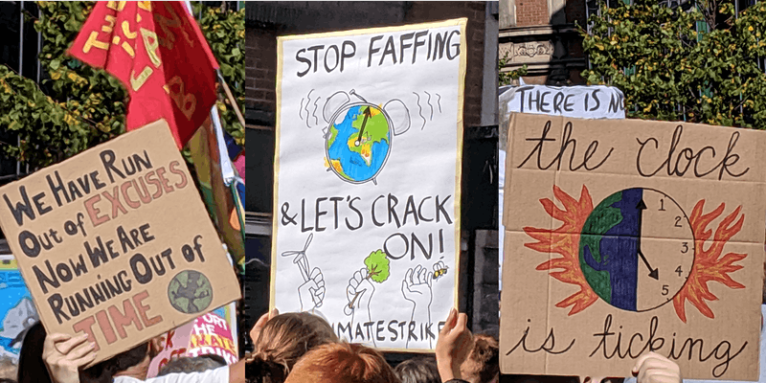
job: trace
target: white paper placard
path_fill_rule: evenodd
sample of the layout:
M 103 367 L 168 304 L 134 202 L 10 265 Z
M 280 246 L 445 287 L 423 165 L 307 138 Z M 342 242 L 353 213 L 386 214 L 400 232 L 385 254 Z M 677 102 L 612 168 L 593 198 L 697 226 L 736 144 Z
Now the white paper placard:
M 340 338 L 389 350 L 433 350 L 440 327 L 452 307 L 456 307 L 459 246 L 463 92 L 465 75 L 466 18 L 435 23 L 278 38 L 277 143 L 275 160 L 274 235 L 272 250 L 271 307 L 283 312 L 309 311 L 325 317 Z

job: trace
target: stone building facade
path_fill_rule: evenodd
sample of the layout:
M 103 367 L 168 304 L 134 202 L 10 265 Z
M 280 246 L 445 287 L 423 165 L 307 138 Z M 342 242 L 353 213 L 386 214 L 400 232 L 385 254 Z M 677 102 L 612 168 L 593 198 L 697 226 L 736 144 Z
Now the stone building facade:
M 596 2 L 583 0 L 499 0 L 499 57 L 506 62 L 501 71 L 506 72 L 521 68 L 527 64 L 528 75 L 522 77 L 527 84 L 574 85 L 585 83 L 579 73 L 586 67 L 586 58 L 583 52 L 578 26 L 585 27 L 589 8 L 595 10 Z

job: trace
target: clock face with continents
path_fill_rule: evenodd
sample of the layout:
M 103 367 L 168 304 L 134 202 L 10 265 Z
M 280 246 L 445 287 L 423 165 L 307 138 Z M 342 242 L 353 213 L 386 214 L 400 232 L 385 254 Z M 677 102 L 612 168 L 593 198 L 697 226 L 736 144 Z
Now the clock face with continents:
M 581 269 L 588 283 L 600 298 L 610 305 L 623 310 L 639 312 L 653 310 L 669 302 L 684 286 L 694 264 L 694 237 L 687 215 L 671 197 L 660 191 L 646 188 L 630 188 L 613 193 L 598 204 L 587 219 L 580 235 L 579 258 Z

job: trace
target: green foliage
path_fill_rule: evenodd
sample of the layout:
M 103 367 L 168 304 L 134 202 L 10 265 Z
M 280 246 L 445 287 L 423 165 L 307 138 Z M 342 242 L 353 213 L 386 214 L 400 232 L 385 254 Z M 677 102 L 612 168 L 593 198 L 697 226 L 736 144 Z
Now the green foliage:
M 526 63 L 522 68 L 506 72 L 502 72 L 503 68 L 509 63 L 508 53 L 504 57 L 498 60 L 498 74 L 499 86 L 510 85 L 521 76 L 527 75 L 528 72 Z
M 201 9 L 203 13 L 198 21 L 207 40 L 218 61 L 221 71 L 239 106 L 240 111 L 244 111 L 245 93 L 245 11 L 244 7 L 237 11 L 220 8 L 208 8 L 199 3 L 193 3 L 194 14 L 199 16 Z M 223 100 L 218 102 L 219 112 L 224 129 L 235 138 L 239 145 L 244 146 L 245 136 L 245 127 L 240 124 L 230 101 L 221 90 L 224 95 Z
M 71 2 L 38 2 L 41 16 L 33 22 L 43 41 L 39 60 L 48 77 L 43 83 L 44 92 L 32 81 L 21 77 L 4 66 L 0 70 L 0 129 L 18 134 L 21 143 L 0 143 L 5 154 L 37 169 L 62 160 L 125 132 L 125 120 L 127 93 L 121 82 L 101 69 L 92 68 L 66 55 L 66 51 L 74 40 L 95 2 Z M 238 12 L 229 10 L 203 8 L 202 18 L 199 22 L 220 64 L 223 75 L 242 108 L 244 103 L 244 9 Z M 237 119 L 227 99 L 219 103 L 223 127 L 244 146 L 244 128 Z
M 373 252 L 366 258 L 364 262 L 367 267 L 369 277 L 376 282 L 381 283 L 388 279 L 390 272 L 390 262 L 386 255 L 382 250 L 378 250 Z
M 757 63 L 766 56 L 766 45 L 761 36 L 766 33 L 766 6 L 758 4 L 746 10 L 736 19 L 730 18 L 733 7 L 731 1 L 702 3 L 706 8 L 693 8 L 687 12 L 658 5 L 656 1 L 638 0 L 632 5 L 620 5 L 609 8 L 601 5 L 601 16 L 592 16 L 589 20 L 592 24 L 590 33 L 582 29 L 583 47 L 591 62 L 591 68 L 582 72 L 589 84 L 604 84 L 618 87 L 625 95 L 627 117 L 663 120 L 682 120 L 719 125 L 766 128 L 766 76 Z M 710 33 L 697 33 L 697 25 L 712 27 Z

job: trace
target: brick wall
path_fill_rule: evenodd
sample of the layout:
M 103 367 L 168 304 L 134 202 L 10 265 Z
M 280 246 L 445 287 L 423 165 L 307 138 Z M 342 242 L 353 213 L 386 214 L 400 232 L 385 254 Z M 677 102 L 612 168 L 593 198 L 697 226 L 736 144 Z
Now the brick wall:
M 406 14 L 406 23 L 416 23 L 468 17 L 467 33 L 466 40 L 468 45 L 467 68 L 464 98 L 464 127 L 477 126 L 481 125 L 482 87 L 484 63 L 484 43 L 486 4 L 482 2 L 414 2 Z
M 516 18 L 517 22 L 515 26 L 520 27 L 529 26 L 546 25 L 550 24 L 550 16 L 546 0 L 516 0 Z
M 567 18 L 567 23 L 572 24 L 576 22 L 582 26 L 586 24 L 586 11 L 585 0 L 567 0 L 565 10 Z
M 252 115 L 254 111 L 259 120 L 266 120 L 261 124 L 268 125 L 267 121 L 271 120 L 273 125 L 273 114 L 276 109 L 276 103 L 277 49 L 276 31 L 272 29 L 260 28 L 247 28 L 246 37 L 246 90 L 245 101 L 247 114 Z

